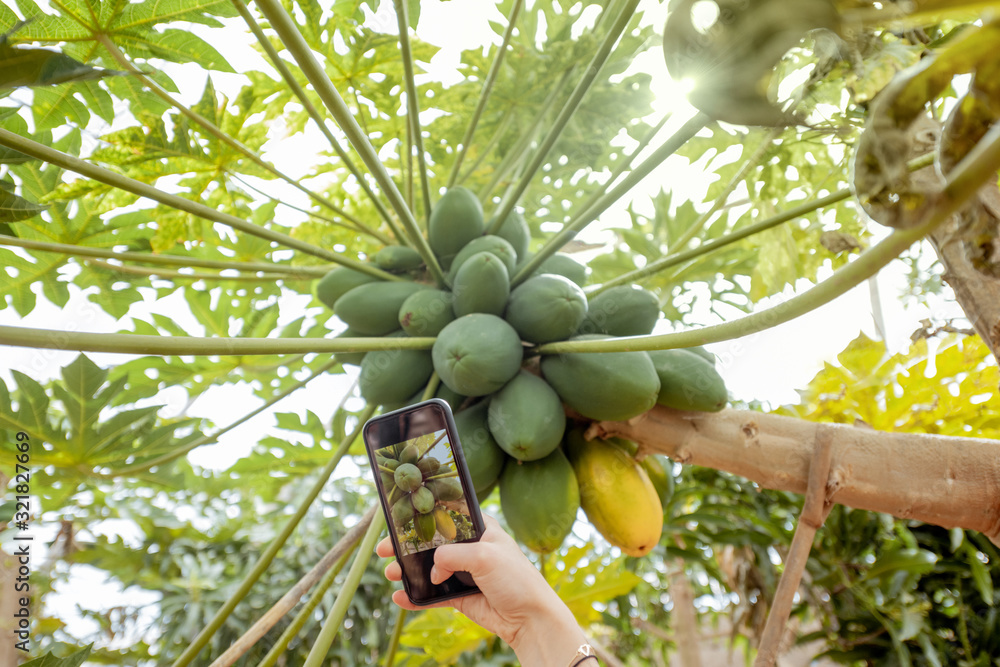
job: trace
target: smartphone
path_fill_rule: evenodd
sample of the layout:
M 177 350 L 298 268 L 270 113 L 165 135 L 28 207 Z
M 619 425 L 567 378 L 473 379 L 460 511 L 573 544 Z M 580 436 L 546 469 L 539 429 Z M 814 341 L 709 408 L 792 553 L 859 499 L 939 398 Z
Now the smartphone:
M 431 584 L 430 577 L 436 548 L 445 544 L 478 541 L 485 529 L 471 478 L 463 455 L 451 409 L 445 401 L 435 398 L 372 418 L 363 426 L 363 436 L 389 532 L 402 572 L 402 583 L 411 603 L 422 605 L 480 592 L 469 573 L 458 572 L 440 584 Z

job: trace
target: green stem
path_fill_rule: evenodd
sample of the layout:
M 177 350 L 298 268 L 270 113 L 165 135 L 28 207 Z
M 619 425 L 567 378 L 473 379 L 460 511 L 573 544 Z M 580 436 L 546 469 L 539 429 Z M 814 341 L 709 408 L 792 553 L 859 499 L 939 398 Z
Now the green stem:
M 131 251 L 119 252 L 85 246 L 28 240 L 4 235 L 0 235 L 0 246 L 10 246 L 46 252 L 51 252 L 82 257 L 88 257 L 155 264 L 169 266 L 211 268 L 223 270 L 236 270 L 244 272 L 271 273 L 286 275 L 295 280 L 308 280 L 323 277 L 333 267 L 298 266 L 276 263 L 259 263 L 211 260 L 172 255 L 161 255 Z
M 421 398 L 421 401 L 426 401 L 434 396 L 440 383 L 440 378 L 436 370 L 432 375 Z
M 483 85 L 476 108 L 471 118 L 465 134 L 461 142 L 461 147 L 451 171 L 447 185 L 449 189 L 455 185 L 460 169 L 472 140 L 478 123 L 484 111 L 501 68 L 503 60 L 510 43 L 515 25 L 523 4 L 523 0 L 515 0 L 510 12 L 507 25 L 497 55 L 495 56 Z
M 426 239 L 422 236 L 415 219 L 395 184 L 383 165 L 375 149 L 351 113 L 348 107 L 302 36 L 296 25 L 278 0 L 257 0 L 257 5 L 261 9 L 320 97 L 389 200 L 391 205 L 400 219 L 436 282 L 442 286 L 445 282 L 443 272 Z
M 267 281 L 272 282 L 279 279 L 290 280 L 295 279 L 291 276 L 286 274 L 272 274 L 268 276 L 243 275 L 229 276 L 216 273 L 184 273 L 180 271 L 112 264 L 98 259 L 88 259 L 87 263 L 100 268 L 118 273 L 145 276 L 154 276 L 162 278 L 169 278 L 175 280 L 187 280 L 260 282 Z M 298 278 L 301 279 L 313 279 L 311 278 Z
M 544 261 L 576 236 L 582 229 L 595 220 L 610 207 L 703 128 L 708 121 L 707 117 L 699 113 L 687 122 L 616 186 L 583 211 L 545 244 L 515 275 L 510 282 L 512 287 L 519 284 L 533 273 Z
M 709 210 L 702 215 L 672 244 L 672 248 L 683 249 L 691 239 L 701 232 L 704 227 L 714 215 L 724 207 L 729 197 L 739 184 L 753 168 L 757 166 L 773 143 L 784 131 L 783 126 L 771 130 L 751 156 L 745 161 L 723 190 L 716 198 Z
M 183 105 L 133 65 L 107 34 L 102 34 L 97 38 L 113 57 L 117 61 L 150 91 L 175 108 L 218 140 L 244 156 L 258 166 L 304 193 L 311 199 L 352 223 L 356 230 L 363 233 L 371 233 L 371 231 L 363 222 L 352 216 L 329 200 L 303 186 L 300 182 L 288 176 L 263 159 L 248 147 L 224 132 L 206 118 Z
M 173 664 L 172 667 L 185 667 L 192 662 L 200 651 L 225 622 L 240 601 L 247 595 L 254 584 L 261 577 L 324 487 L 340 460 L 361 431 L 362 426 L 374 413 L 374 406 L 370 406 L 362 415 L 354 431 L 345 437 L 294 514 L 256 562 L 250 572 L 241 583 L 239 587 L 214 616 L 209 623 Z M 374 526 L 379 521 L 373 521 Z
M 369 198 L 380 216 L 389 226 L 400 243 L 407 244 L 407 239 L 381 200 L 370 187 L 365 176 L 353 162 L 327 126 L 304 90 L 268 39 L 242 0 L 231 0 L 241 15 L 278 72 L 300 102 L 310 117 L 330 144 L 340 160 L 357 180 L 361 188 Z
M 443 440 L 446 434 L 447 433 L 443 433 L 434 440 L 419 456 L 417 460 L 417 463 L 425 458 L 429 452 Z
M 511 169 L 520 163 L 526 154 L 545 119 L 554 107 L 561 92 L 569 80 L 574 68 L 571 68 L 565 72 L 546 98 L 537 112 L 533 114 L 534 119 L 531 125 L 514 147 L 507 152 L 496 169 L 490 183 L 478 193 L 479 201 L 488 202 L 492 197 L 493 193 L 498 186 L 508 175 Z M 493 230 L 486 233 L 495 233 Z
M 370 560 L 377 540 L 385 524 L 383 513 L 377 513 L 366 533 L 344 582 L 316 640 L 313 645 L 303 667 L 319 667 L 326 662 L 328 652 L 337 634 Z
M 1000 170 L 1000 125 L 994 125 L 984 137 L 952 171 L 941 193 L 928 196 L 932 203 L 914 227 L 895 230 L 884 240 L 863 253 L 854 261 L 838 270 L 830 277 L 801 294 L 775 306 L 723 324 L 669 334 L 595 340 L 548 343 L 537 348 L 540 355 L 573 352 L 615 352 L 690 347 L 742 337 L 768 329 L 798 317 L 835 299 L 870 277 L 908 248 L 949 218 L 977 193 L 980 187 Z
M 324 221 L 330 224 L 347 230 L 353 233 L 361 233 L 375 239 L 384 244 L 389 244 L 393 242 L 386 236 L 377 230 L 367 228 L 364 230 L 357 229 L 356 226 L 347 224 L 335 219 L 286 202 L 270 195 L 251 184 L 233 172 L 229 177 L 244 187 L 253 191 L 265 198 L 280 205 L 303 214 L 313 219 Z
M 270 399 L 261 406 L 212 434 L 202 436 L 192 442 L 166 454 L 149 461 L 113 470 L 109 473 L 99 473 L 98 476 L 109 479 L 146 472 L 155 467 L 166 464 L 183 456 L 200 446 L 215 443 L 225 434 L 267 410 L 294 392 L 304 387 L 311 381 L 323 373 L 335 367 L 338 362 L 334 360 L 313 372 L 307 377 Z
M 404 77 L 407 94 L 407 114 L 412 120 L 408 125 L 411 129 L 414 143 L 417 153 L 424 210 L 425 225 L 428 224 L 432 205 L 426 160 L 419 117 L 419 103 L 417 87 L 415 81 L 412 55 L 410 45 L 408 29 L 408 13 L 406 0 L 394 0 L 395 9 L 399 31 L 400 51 L 404 67 Z
M 379 269 L 371 264 L 347 257 L 278 232 L 273 231 L 211 208 L 202 204 L 174 195 L 166 193 L 152 186 L 124 176 L 48 147 L 0 128 L 0 144 L 62 168 L 106 184 L 138 195 L 207 220 L 225 225 L 254 236 L 278 243 L 290 248 L 331 261 L 381 279 L 398 281 L 404 279 Z
M 614 46 L 632 18 L 639 0 L 625 0 L 624 5 L 597 52 L 590 61 L 584 74 L 558 116 L 553 126 L 546 134 L 545 138 L 515 190 L 514 194 L 496 215 L 487 233 L 494 234 L 512 210 L 547 157 L 549 152 L 560 136 L 598 75 Z
M 394 627 L 393 633 L 390 639 L 390 642 L 386 650 L 386 658 L 384 667 L 393 667 L 395 660 L 395 655 L 398 648 L 400 639 L 405 623 L 407 615 L 407 609 L 399 607 Z
M 438 479 L 442 479 L 454 477 L 458 477 L 458 473 L 455 471 L 450 472 L 431 476 L 425 478 L 425 481 L 430 481 Z
M 130 334 L 85 333 L 0 325 L 0 345 L 46 349 L 59 349 L 79 351 L 165 356 L 172 355 L 208 356 L 213 355 L 258 355 L 362 352 L 399 349 L 430 350 L 435 339 L 427 337 L 413 338 L 386 337 L 382 338 L 296 339 L 178 337 Z
M 309 599 L 303 607 L 295 616 L 290 624 L 282 633 L 278 639 L 257 667 L 274 667 L 279 657 L 284 654 L 291 640 L 298 635 L 305 625 L 312 617 L 313 613 L 322 600 L 326 592 L 334 582 L 336 577 L 343 569 L 351 555 L 355 550 L 359 542 L 354 542 L 348 551 L 344 553 L 332 568 L 326 572 L 317 585 Z
M 851 194 L 850 189 L 845 188 L 818 199 L 806 202 L 787 211 L 758 222 L 692 249 L 676 253 L 651 262 L 644 267 L 628 272 L 604 283 L 594 289 L 587 290 L 588 296 L 596 295 L 614 286 L 633 283 L 644 279 L 654 274 L 736 242 L 816 210 L 849 198 Z M 933 152 L 909 162 L 908 168 L 913 171 L 933 164 Z
M 657 124 L 649 129 L 640 139 L 635 149 L 630 153 L 623 153 L 612 169 L 610 177 L 604 183 L 578 210 L 586 211 L 597 202 L 606 194 L 609 188 L 613 187 L 623 173 L 630 168 L 633 162 L 640 152 L 649 146 L 651 141 L 671 117 L 666 115 Z
M 502 117 L 487 143 L 482 149 L 478 157 L 471 167 L 457 181 L 456 185 L 462 185 L 481 165 L 500 141 L 506 131 L 514 116 L 512 107 L 508 107 L 504 112 Z

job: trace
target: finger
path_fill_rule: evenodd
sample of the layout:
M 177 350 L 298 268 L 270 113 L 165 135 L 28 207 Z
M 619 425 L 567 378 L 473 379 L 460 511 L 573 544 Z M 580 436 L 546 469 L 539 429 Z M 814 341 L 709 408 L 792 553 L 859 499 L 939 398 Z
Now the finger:
M 401 581 L 402 575 L 402 571 L 398 562 L 394 561 L 386 566 L 384 571 L 386 578 L 390 581 Z
M 447 607 L 454 607 L 454 601 L 442 601 L 427 605 L 416 605 L 411 602 L 406 594 L 404 590 L 396 590 L 392 596 L 392 601 L 399 606 L 410 611 L 419 611 L 432 608 Z M 464 597 L 457 600 L 464 600 L 468 598 Z
M 395 554 L 390 538 L 386 537 L 379 542 L 375 550 L 377 555 L 384 558 L 394 556 Z

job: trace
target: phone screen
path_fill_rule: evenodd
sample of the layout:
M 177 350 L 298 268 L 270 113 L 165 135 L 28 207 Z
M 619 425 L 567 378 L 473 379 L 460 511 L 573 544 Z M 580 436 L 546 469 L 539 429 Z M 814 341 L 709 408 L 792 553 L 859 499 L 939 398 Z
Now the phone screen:
M 448 406 L 431 401 L 381 416 L 369 421 L 365 428 L 365 437 L 395 550 L 403 572 L 404 587 L 413 603 L 424 604 L 478 591 L 468 573 L 457 573 L 441 584 L 433 585 L 430 580 L 434 549 L 445 544 L 478 540 L 483 531 L 483 523 Z

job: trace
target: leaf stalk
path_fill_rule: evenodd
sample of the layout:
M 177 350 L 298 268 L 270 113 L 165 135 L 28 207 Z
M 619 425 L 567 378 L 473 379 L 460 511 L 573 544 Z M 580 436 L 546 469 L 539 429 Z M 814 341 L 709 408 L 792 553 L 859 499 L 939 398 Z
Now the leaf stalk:
M 219 211 L 197 202 L 164 192 L 152 186 L 89 163 L 81 159 L 43 145 L 0 128 L 0 144 L 41 160 L 100 182 L 138 195 L 207 220 L 225 225 L 254 236 L 268 240 L 305 253 L 322 258 L 384 280 L 400 281 L 404 279 L 379 269 L 373 265 L 318 247 L 285 234 L 271 230 Z
M 931 204 L 916 225 L 906 229 L 896 229 L 884 240 L 863 253 L 854 261 L 838 270 L 826 280 L 780 304 L 738 319 L 717 325 L 668 334 L 580 341 L 565 341 L 545 344 L 536 348 L 539 354 L 616 352 L 693 347 L 747 336 L 782 324 L 828 303 L 874 275 L 883 267 L 958 211 L 972 198 L 987 179 L 995 178 L 1000 166 L 1000 125 L 994 125 L 983 138 L 950 173 L 942 192 L 932 196 Z

